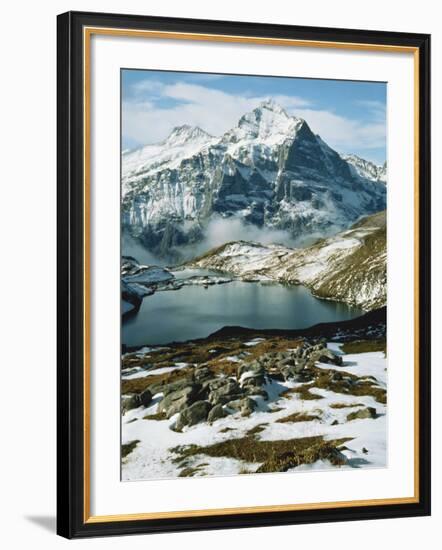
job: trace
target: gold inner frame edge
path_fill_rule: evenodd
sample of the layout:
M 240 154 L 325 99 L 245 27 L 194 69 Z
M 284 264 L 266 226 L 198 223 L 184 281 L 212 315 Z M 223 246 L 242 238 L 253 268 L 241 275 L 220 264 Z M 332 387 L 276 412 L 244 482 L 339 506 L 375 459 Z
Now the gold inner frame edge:
M 108 27 L 83 27 L 83 73 L 84 110 L 83 161 L 84 175 L 83 179 L 84 243 L 84 317 L 84 364 L 83 368 L 84 382 L 84 403 L 83 410 L 84 432 L 84 488 L 83 508 L 84 523 L 94 523 L 201 517 L 222 515 L 311 510 L 319 510 L 360 506 L 377 506 L 399 504 L 405 505 L 419 502 L 419 322 L 419 48 L 406 46 L 289 39 L 196 33 L 107 28 Z M 93 34 L 98 35 L 184 40 L 243 43 L 279 46 L 321 48 L 398 53 L 412 53 L 414 65 L 414 345 L 414 495 L 410 497 L 311 503 L 175 511 L 92 516 L 90 508 L 91 501 L 90 478 L 90 316 L 90 117 L 90 40 Z

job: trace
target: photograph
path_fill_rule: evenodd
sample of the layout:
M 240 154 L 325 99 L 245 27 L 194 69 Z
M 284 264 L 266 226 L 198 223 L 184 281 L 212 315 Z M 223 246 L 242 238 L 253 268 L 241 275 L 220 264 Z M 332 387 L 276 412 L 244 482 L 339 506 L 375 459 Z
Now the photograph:
M 387 82 L 120 68 L 121 119 L 121 265 L 121 481 L 133 481 L 271 473 L 357 470 L 388 468 L 387 384 Z

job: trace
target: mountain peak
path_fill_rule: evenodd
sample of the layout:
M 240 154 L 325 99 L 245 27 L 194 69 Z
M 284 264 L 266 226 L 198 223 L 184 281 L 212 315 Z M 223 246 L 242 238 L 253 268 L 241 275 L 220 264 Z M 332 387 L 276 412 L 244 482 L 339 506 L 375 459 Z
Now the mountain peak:
M 243 115 L 239 120 L 237 128 L 227 133 L 229 138 L 234 134 L 234 141 L 241 139 L 258 139 L 266 142 L 270 140 L 269 144 L 275 140 L 279 142 L 282 139 L 293 136 L 297 129 L 300 125 L 301 119 L 291 116 L 276 102 L 272 99 L 266 99 L 251 111 Z
M 276 102 L 271 98 L 269 98 L 261 102 L 257 108 L 258 110 L 262 110 L 267 109 L 265 110 L 271 111 L 275 113 L 284 115 L 288 117 L 289 116 L 282 106 Z
M 192 141 L 193 142 L 199 141 L 203 141 L 211 138 L 212 136 L 197 126 L 193 126 L 186 124 L 174 127 L 169 135 L 165 141 L 166 143 L 171 144 L 181 144 Z

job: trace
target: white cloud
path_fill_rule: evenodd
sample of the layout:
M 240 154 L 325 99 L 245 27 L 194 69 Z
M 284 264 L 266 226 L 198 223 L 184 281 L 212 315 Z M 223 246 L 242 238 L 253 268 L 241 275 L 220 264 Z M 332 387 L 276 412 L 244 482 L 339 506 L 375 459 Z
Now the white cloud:
M 241 218 L 237 217 L 222 218 L 216 215 L 211 218 L 205 230 L 203 240 L 197 244 L 189 245 L 180 248 L 180 253 L 184 259 L 190 259 L 227 242 L 242 240 L 256 242 L 263 244 L 280 244 L 291 247 L 299 246 L 301 240 L 293 238 L 288 231 L 282 230 L 278 230 L 266 227 L 260 228 L 251 224 L 246 224 Z
M 372 149 L 385 146 L 386 132 L 385 118 L 381 121 L 378 116 L 373 115 L 373 121 L 368 123 L 364 123 L 357 120 L 346 118 L 326 110 L 302 109 L 297 109 L 295 115 L 300 116 L 306 120 L 313 131 L 321 136 L 321 138 L 334 148 L 340 152 L 352 152 L 355 148 L 359 149 Z
M 123 136 L 130 141 L 145 144 L 158 142 L 166 138 L 174 126 L 185 124 L 199 126 L 214 136 L 221 135 L 237 124 L 240 117 L 257 106 L 265 97 L 250 95 L 233 94 L 202 85 L 183 82 L 165 85 L 159 81 L 145 80 L 132 85 L 132 98 L 123 103 Z M 359 105 L 365 107 L 371 121 L 367 123 L 341 116 L 329 110 L 315 109 L 308 99 L 295 96 L 275 95 L 273 99 L 280 104 L 291 114 L 304 118 L 315 133 L 319 134 L 331 146 L 341 152 L 384 147 L 386 138 L 385 115 L 385 106 L 379 101 L 359 101 Z M 159 98 L 172 100 L 172 106 L 162 107 L 156 102 Z M 148 92 L 150 101 L 144 100 Z
M 200 85 L 191 84 L 183 82 L 169 85 L 164 85 L 154 81 L 142 81 L 133 86 L 133 99 L 123 102 L 123 134 L 126 138 L 141 144 L 154 143 L 162 140 L 168 135 L 174 126 L 187 124 L 199 126 L 211 134 L 217 136 L 222 134 L 237 124 L 241 116 L 246 112 L 251 110 L 268 97 L 230 94 L 219 90 Z M 283 105 L 291 108 L 308 106 L 309 102 L 305 99 L 292 96 L 275 96 L 274 99 Z M 177 104 L 166 108 L 155 105 L 155 99 L 160 97 L 177 100 Z M 146 102 L 144 98 L 146 92 L 150 92 L 153 102 Z
M 162 83 L 158 81 L 151 80 L 145 79 L 147 80 L 142 80 L 135 83 L 131 86 L 132 93 L 136 96 L 142 96 L 147 93 L 156 94 L 162 91 L 163 87 L 164 87 Z

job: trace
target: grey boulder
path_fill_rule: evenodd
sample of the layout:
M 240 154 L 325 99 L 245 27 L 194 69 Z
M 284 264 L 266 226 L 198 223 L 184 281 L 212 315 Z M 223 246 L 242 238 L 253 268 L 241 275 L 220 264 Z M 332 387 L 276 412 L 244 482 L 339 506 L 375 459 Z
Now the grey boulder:
M 196 401 L 189 407 L 182 410 L 176 422 L 175 426 L 175 430 L 180 431 L 186 426 L 192 426 L 201 422 L 204 422 L 207 418 L 212 405 L 206 401 Z
M 165 412 L 167 417 L 168 418 L 188 407 L 197 400 L 198 391 L 200 390 L 200 386 L 195 384 L 191 384 L 181 389 L 168 394 L 163 398 L 159 404 L 158 409 L 159 412 Z
M 225 410 L 221 404 L 217 404 L 212 408 L 208 414 L 207 420 L 210 424 L 211 423 L 228 415 L 228 414 Z
M 248 416 L 253 413 L 257 406 L 256 402 L 252 399 L 246 396 L 245 398 L 234 400 L 227 403 L 227 407 L 236 411 L 240 411 L 242 416 Z
M 337 366 L 341 366 L 343 361 L 342 360 L 342 356 L 336 355 L 330 350 L 324 348 L 317 350 L 313 351 L 309 356 L 309 363 L 314 364 L 315 362 L 328 363 L 333 364 Z
M 347 421 L 349 421 L 359 419 L 373 419 L 377 417 L 377 412 L 375 408 L 371 407 L 367 407 L 353 412 L 347 415 Z
M 139 396 L 141 404 L 142 405 L 145 407 L 146 407 L 151 403 L 152 399 L 152 394 L 150 390 L 149 389 L 145 389 Z
M 139 395 L 137 394 L 132 394 L 128 395 L 123 395 L 121 399 L 121 412 L 123 415 L 130 410 L 140 407 L 141 404 Z
M 195 369 L 194 374 L 194 378 L 195 382 L 202 383 L 207 381 L 213 378 L 213 374 L 211 370 L 207 367 L 199 367 Z
M 223 404 L 233 399 L 242 393 L 243 393 L 238 383 L 233 379 L 229 378 L 227 379 L 222 379 L 216 380 L 212 383 L 209 384 L 209 388 L 210 392 L 208 398 L 209 402 L 213 405 L 219 403 Z

